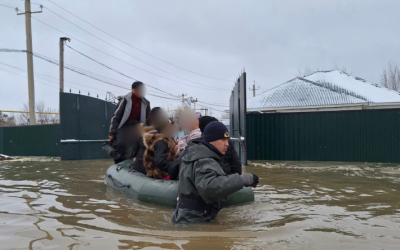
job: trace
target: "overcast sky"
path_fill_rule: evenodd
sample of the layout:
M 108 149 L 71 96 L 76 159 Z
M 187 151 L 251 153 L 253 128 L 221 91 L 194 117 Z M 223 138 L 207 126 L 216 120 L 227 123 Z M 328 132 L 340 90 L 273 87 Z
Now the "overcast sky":
M 341 0 L 329 1 L 317 0 L 287 1 L 267 0 L 261 1 L 207 0 L 154 1 L 120 0 L 111 1 L 99 0 L 51 0 L 67 10 L 131 45 L 181 68 L 170 65 L 118 41 L 99 31 L 46 0 L 35 0 L 32 4 L 32 11 L 39 10 L 39 6 L 33 3 L 44 4 L 43 13 L 32 16 L 64 32 L 54 30 L 36 20 L 32 19 L 33 47 L 34 52 L 59 60 L 59 36 L 71 36 L 72 41 L 68 45 L 105 64 L 127 75 L 178 96 L 184 93 L 204 102 L 228 104 L 233 83 L 244 67 L 247 73 L 248 88 L 254 80 L 263 92 L 297 76 L 298 70 L 307 67 L 329 68 L 335 65 L 346 66 L 353 74 L 379 84 L 380 74 L 389 61 L 400 63 L 400 36 L 398 30 L 400 19 L 400 0 Z M 0 110 L 21 110 L 24 103 L 28 102 L 27 78 L 8 73 L 3 69 L 26 77 L 25 72 L 0 64 Z M 0 48 L 26 49 L 25 30 L 25 17 L 8 8 L 0 6 Z M 36 101 L 44 100 L 49 107 L 58 108 L 58 66 L 35 58 L 34 63 L 35 74 L 43 74 L 53 77 L 52 82 L 35 77 Z M 88 93 L 104 98 L 107 90 L 119 96 L 129 91 L 65 70 L 66 91 Z M 129 87 L 133 80 L 112 71 L 66 48 L 65 53 L 65 63 L 121 82 Z M 4 63 L 26 70 L 26 54 L 0 52 L 0 63 Z M 152 106 L 165 106 L 176 107 L 181 102 L 149 96 Z M 88 34 L 49 11 L 55 12 L 103 40 L 119 48 L 122 52 Z M 1 4 L 24 10 L 24 2 L 19 0 L 0 0 Z M 124 63 L 98 51 L 98 49 L 131 64 Z M 149 89 L 152 94 L 168 96 L 155 90 Z M 95 49 L 89 47 L 76 39 L 92 45 Z M 222 81 L 200 75 L 227 80 Z M 195 88 L 184 84 L 199 86 Z M 223 107 L 214 107 L 218 109 L 228 109 Z

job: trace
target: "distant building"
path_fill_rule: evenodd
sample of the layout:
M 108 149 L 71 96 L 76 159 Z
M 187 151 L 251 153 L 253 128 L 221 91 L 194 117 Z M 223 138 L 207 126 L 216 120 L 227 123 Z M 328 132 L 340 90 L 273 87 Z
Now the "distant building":
M 252 98 L 247 101 L 247 112 L 261 112 L 265 113 L 270 112 L 301 112 L 324 111 L 345 110 L 374 109 L 391 108 L 400 106 L 400 93 L 386 88 L 380 85 L 371 83 L 361 78 L 353 76 L 337 70 L 331 71 L 322 71 L 316 72 L 306 77 L 297 77 L 276 87 L 262 93 L 257 96 Z
M 230 120 L 226 119 L 224 119 L 220 121 L 228 128 L 229 131 L 230 129 Z

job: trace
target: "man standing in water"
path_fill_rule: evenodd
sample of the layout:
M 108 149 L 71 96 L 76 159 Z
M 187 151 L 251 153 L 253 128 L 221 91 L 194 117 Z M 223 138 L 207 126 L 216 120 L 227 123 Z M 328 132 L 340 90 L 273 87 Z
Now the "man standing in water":
M 187 223 L 206 222 L 213 221 L 222 207 L 227 196 L 241 189 L 245 186 L 250 186 L 255 187 L 258 183 L 258 176 L 248 173 L 241 175 L 238 174 L 226 175 L 220 164 L 221 158 L 226 152 L 229 145 L 228 140 L 229 136 L 229 132 L 225 125 L 220 122 L 215 121 L 208 124 L 205 129 L 203 135 L 203 141 L 199 144 L 194 145 L 189 148 L 187 153 L 182 157 L 182 161 L 180 167 L 178 187 L 179 197 L 177 207 L 173 214 L 172 223 Z
M 123 98 L 118 104 L 110 123 L 109 134 L 108 138 L 111 141 L 116 138 L 118 142 L 118 148 L 124 159 L 130 159 L 134 153 L 133 148 L 139 137 L 135 132 L 135 126 L 141 123 L 145 123 L 150 112 L 150 102 L 144 98 L 145 94 L 145 87 L 143 83 L 139 81 L 137 81 L 132 84 L 132 91 Z

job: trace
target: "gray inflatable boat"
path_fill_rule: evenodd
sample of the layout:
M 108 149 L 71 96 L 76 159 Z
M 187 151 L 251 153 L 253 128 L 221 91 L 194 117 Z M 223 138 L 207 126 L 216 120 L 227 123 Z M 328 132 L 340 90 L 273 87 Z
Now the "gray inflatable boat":
M 168 207 L 175 208 L 176 206 L 178 194 L 178 181 L 163 180 L 159 180 L 147 177 L 141 173 L 135 172 L 130 172 L 129 168 L 132 161 L 128 160 L 112 166 L 108 169 L 105 177 L 105 181 L 108 186 L 125 194 L 137 200 L 150 203 Z M 229 196 L 227 201 L 226 206 L 231 206 L 254 201 L 254 194 L 251 188 L 246 187 Z

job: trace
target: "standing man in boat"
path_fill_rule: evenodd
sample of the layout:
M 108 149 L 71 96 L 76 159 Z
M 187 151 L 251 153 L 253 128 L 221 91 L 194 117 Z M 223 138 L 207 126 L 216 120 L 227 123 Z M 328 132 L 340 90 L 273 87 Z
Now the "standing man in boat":
M 108 137 L 110 141 L 117 139 L 119 147 L 124 159 L 130 159 L 134 155 L 133 148 L 140 136 L 136 131 L 135 126 L 141 123 L 145 123 L 151 110 L 149 101 L 145 97 L 145 87 L 143 82 L 137 81 L 132 84 L 132 91 L 125 96 L 118 104 L 110 123 L 109 133 Z
M 222 207 L 227 196 L 241 189 L 245 186 L 250 186 L 255 187 L 258 183 L 258 178 L 255 174 L 247 173 L 241 175 L 237 174 L 226 175 L 220 163 L 222 157 L 226 152 L 229 145 L 228 138 L 230 137 L 229 132 L 225 125 L 220 122 L 215 121 L 208 124 L 205 128 L 201 144 L 196 144 L 188 148 L 188 152 L 183 156 L 180 168 L 178 186 L 179 197 L 176 210 L 174 211 L 172 221 L 174 223 L 187 223 L 206 222 L 213 221 Z

